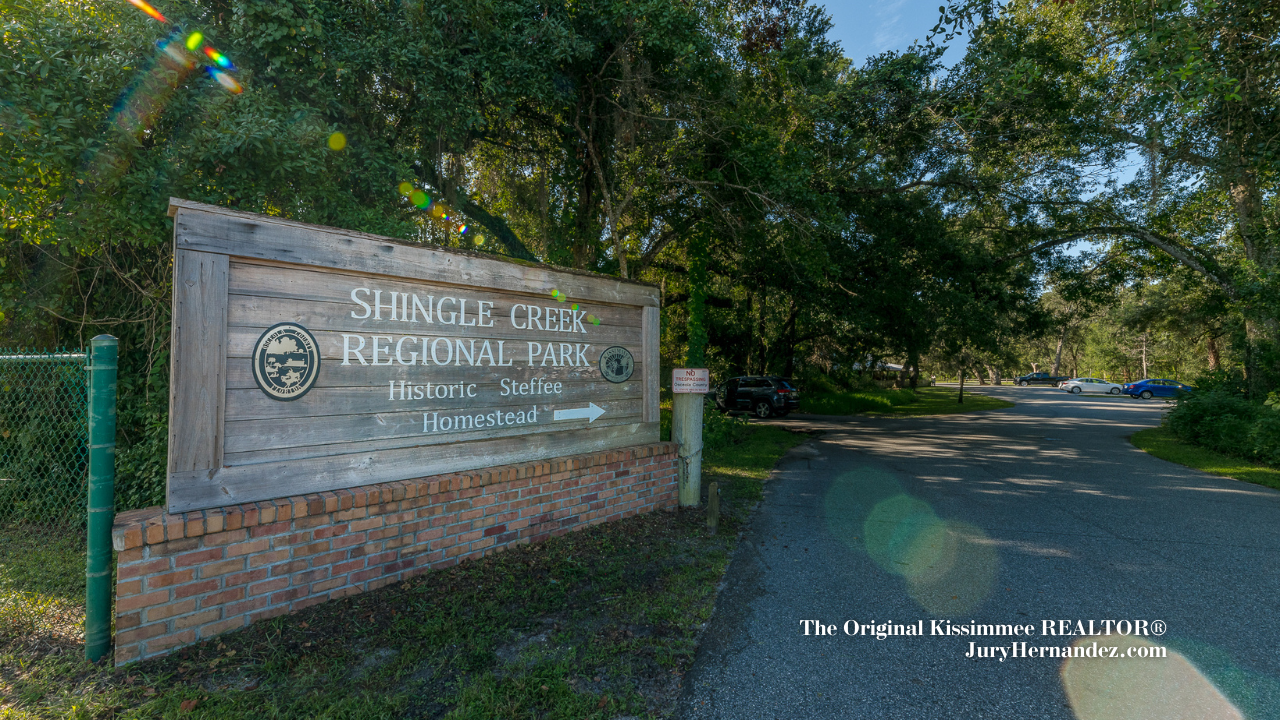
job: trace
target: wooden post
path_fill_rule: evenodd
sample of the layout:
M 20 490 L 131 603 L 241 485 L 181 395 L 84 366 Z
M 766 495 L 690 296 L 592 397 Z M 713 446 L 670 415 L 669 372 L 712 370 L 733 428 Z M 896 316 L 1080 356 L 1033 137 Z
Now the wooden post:
M 673 414 L 672 439 L 679 444 L 678 459 L 678 483 L 679 505 L 684 506 L 697 506 L 700 502 L 700 475 L 703 445 L 702 430 L 704 395 L 696 393 L 674 393 L 673 398 Z
M 718 530 L 719 507 L 718 482 L 712 482 L 709 487 L 708 504 L 708 514 L 707 523 L 711 534 L 716 534 Z

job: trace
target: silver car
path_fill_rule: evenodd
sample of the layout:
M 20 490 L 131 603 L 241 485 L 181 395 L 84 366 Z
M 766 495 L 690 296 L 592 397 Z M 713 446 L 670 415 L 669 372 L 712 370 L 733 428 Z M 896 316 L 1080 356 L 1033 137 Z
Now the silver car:
M 1061 389 L 1074 394 L 1089 393 L 1096 393 L 1118 395 L 1122 394 L 1122 385 L 1095 378 L 1075 378 L 1064 382 L 1060 385 Z

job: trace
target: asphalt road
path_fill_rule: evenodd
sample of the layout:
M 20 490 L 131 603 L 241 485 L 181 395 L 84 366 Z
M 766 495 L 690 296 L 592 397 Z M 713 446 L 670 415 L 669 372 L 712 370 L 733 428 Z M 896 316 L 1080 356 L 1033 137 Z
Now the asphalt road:
M 1205 474 L 1156 459 L 1128 444 L 1127 435 L 1159 423 L 1163 402 L 1070 395 L 1048 388 L 988 387 L 981 391 L 1015 401 L 1015 408 L 961 415 L 909 418 L 791 416 L 778 424 L 823 431 L 783 459 L 737 552 L 680 701 L 679 718 L 1014 718 L 1280 718 L 1280 492 Z M 1167 647 L 1167 659 L 968 658 L 971 640 L 982 646 L 1065 646 L 1081 638 L 1043 635 L 1045 621 L 1090 621 L 1100 633 L 1102 620 L 1164 622 L 1165 634 L 1090 636 L 1083 642 L 1124 648 L 1144 642 Z M 933 622 L 1034 625 L 1031 638 L 932 635 Z M 845 635 L 849 619 L 860 625 L 923 623 L 925 636 Z M 804 619 L 835 627 L 835 635 L 805 635 Z

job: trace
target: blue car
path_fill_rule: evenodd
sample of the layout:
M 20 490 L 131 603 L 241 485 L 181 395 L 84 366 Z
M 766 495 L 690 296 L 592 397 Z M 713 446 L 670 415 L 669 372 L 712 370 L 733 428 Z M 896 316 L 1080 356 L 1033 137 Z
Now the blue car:
M 1190 391 L 1195 388 L 1181 383 L 1175 380 L 1165 379 L 1145 379 L 1133 383 L 1123 385 L 1123 392 L 1134 398 L 1150 399 L 1154 397 L 1173 397 L 1180 392 Z

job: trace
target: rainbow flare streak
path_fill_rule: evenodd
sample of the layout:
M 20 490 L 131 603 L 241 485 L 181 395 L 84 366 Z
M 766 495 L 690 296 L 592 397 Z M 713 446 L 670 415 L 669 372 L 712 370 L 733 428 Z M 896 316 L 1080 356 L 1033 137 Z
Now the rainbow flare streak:
M 186 40 L 185 45 L 189 51 L 195 51 L 200 45 L 203 39 L 203 34 L 197 31 L 190 34 Z
M 149 16 L 158 21 L 164 23 L 168 23 L 169 22 L 162 14 L 149 4 L 143 0 L 127 0 L 133 5 L 141 10 Z
M 206 46 L 203 50 L 207 56 L 223 69 L 234 71 L 235 68 L 229 59 L 214 48 Z

